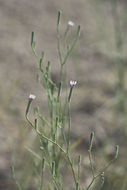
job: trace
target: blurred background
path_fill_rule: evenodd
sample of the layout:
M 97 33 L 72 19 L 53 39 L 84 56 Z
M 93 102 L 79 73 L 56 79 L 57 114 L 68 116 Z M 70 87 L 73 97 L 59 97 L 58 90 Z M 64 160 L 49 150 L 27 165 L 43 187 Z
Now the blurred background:
M 57 39 L 56 32 L 57 14 L 58 10 L 62 10 L 61 28 L 61 32 L 65 29 L 69 20 L 71 20 L 75 23 L 75 27 L 81 24 L 81 36 L 74 50 L 71 55 L 67 64 L 69 80 L 77 80 L 78 83 L 73 94 L 71 110 L 72 110 L 72 142 L 80 142 L 73 151 L 74 155 L 82 154 L 83 169 L 82 178 L 82 184 L 88 184 L 90 180 L 87 171 L 89 168 L 88 154 L 87 153 L 90 131 L 95 131 L 94 156 L 95 164 L 98 170 L 109 161 L 114 153 L 114 147 L 117 143 L 120 147 L 120 153 L 117 161 L 106 174 L 106 181 L 103 190 L 127 190 L 127 167 L 126 163 L 127 155 L 126 143 L 127 131 L 127 105 L 126 96 L 127 98 L 126 84 L 127 56 L 126 52 L 127 48 L 127 0 L 66 0 L 62 1 L 56 0 L 0 0 L 0 190 L 7 190 L 16 189 L 11 176 L 10 166 L 14 164 L 16 169 L 16 173 L 21 183 L 24 182 L 24 189 L 30 190 L 35 189 L 32 184 L 32 180 L 30 168 L 31 158 L 27 149 L 29 146 L 36 146 L 34 133 L 28 127 L 24 115 L 28 99 L 30 93 L 36 94 L 37 98 L 33 106 L 39 105 L 45 115 L 48 109 L 46 95 L 41 89 L 36 80 L 38 69 L 34 59 L 30 45 L 31 32 L 34 31 L 37 50 L 39 56 L 43 50 L 46 54 L 46 61 L 51 61 L 52 75 L 53 79 L 57 80 L 58 73 L 60 68 L 58 59 L 57 48 Z M 69 189 L 70 182 L 70 178 L 66 177 L 65 181 Z

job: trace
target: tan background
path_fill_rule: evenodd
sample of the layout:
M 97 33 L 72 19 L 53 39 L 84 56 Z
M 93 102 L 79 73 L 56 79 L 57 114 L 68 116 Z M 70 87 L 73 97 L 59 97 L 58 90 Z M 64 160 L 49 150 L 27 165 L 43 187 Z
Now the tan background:
M 44 50 L 46 54 L 46 61 L 51 60 L 52 74 L 56 80 L 59 69 L 59 64 L 57 52 L 56 30 L 57 14 L 58 10 L 62 10 L 61 29 L 61 33 L 66 27 L 68 20 L 72 20 L 75 24 L 74 30 L 80 23 L 81 27 L 81 35 L 76 47 L 68 61 L 68 79 L 77 80 L 78 84 L 73 95 L 72 102 L 72 138 L 74 139 L 83 138 L 85 142 L 83 146 L 87 147 L 88 141 L 88 136 L 91 130 L 94 130 L 97 141 L 101 143 L 104 140 L 108 140 L 111 147 L 107 150 L 110 151 L 115 144 L 124 143 L 118 134 L 123 133 L 123 128 L 119 128 L 121 124 L 121 119 L 119 118 L 118 122 L 114 122 L 112 114 L 112 107 L 115 95 L 116 71 L 114 65 L 117 54 L 115 43 L 114 21 L 113 21 L 111 1 L 87 0 L 19 0 L 0 0 L 0 189 L 9 189 L 5 187 L 7 182 L 3 183 L 10 175 L 10 171 L 9 167 L 13 159 L 12 152 L 14 150 L 15 144 L 19 143 L 20 132 L 25 128 L 25 121 L 24 114 L 27 102 L 27 99 L 30 93 L 36 94 L 37 98 L 35 104 L 40 104 L 41 110 L 47 110 L 47 101 L 45 96 L 45 92 L 42 91 L 36 81 L 36 75 L 38 71 L 30 46 L 30 41 L 31 31 L 35 31 L 35 35 L 37 50 L 39 54 Z M 126 16 L 125 14 L 127 6 L 126 1 L 121 1 L 118 4 L 118 9 L 122 22 L 123 33 L 126 33 Z M 123 56 L 126 61 L 126 37 L 124 37 L 124 50 Z

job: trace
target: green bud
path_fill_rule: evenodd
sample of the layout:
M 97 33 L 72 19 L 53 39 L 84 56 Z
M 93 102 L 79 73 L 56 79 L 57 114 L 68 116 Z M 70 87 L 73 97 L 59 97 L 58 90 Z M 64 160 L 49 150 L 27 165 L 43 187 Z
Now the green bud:
M 57 27 L 59 25 L 61 16 L 61 11 L 58 11 L 58 16 L 57 23 Z

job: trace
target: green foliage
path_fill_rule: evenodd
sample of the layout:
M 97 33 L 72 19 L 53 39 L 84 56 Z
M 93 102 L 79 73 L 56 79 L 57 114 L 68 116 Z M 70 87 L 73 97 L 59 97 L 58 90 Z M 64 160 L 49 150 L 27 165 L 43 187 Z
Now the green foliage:
M 71 112 L 70 110 L 72 93 L 76 85 L 76 81 L 70 81 L 68 94 L 65 100 L 61 96 L 64 83 L 63 77 L 64 73 L 64 67 L 80 35 L 80 26 L 78 26 L 73 40 L 68 44 L 67 38 L 69 32 L 73 26 L 68 23 L 67 28 L 65 29 L 63 44 L 62 42 L 60 36 L 61 12 L 58 12 L 57 29 L 57 43 L 60 66 L 59 82 L 58 85 L 52 80 L 51 75 L 50 61 L 49 60 L 45 67 L 44 60 L 44 52 L 40 58 L 39 57 L 36 51 L 35 41 L 34 36 L 34 32 L 32 32 L 31 39 L 31 44 L 32 50 L 40 72 L 43 82 L 44 87 L 47 94 L 49 113 L 49 119 L 45 119 L 45 118 L 40 112 L 38 108 L 35 108 L 34 121 L 29 120 L 29 112 L 31 105 L 35 98 L 34 94 L 29 96 L 29 97 L 25 115 L 27 121 L 30 127 L 34 130 L 38 140 L 38 146 L 39 152 L 35 152 L 35 151 L 29 148 L 28 150 L 31 154 L 33 159 L 33 175 L 37 176 L 36 188 L 37 190 L 52 189 L 56 190 L 69 189 L 64 184 L 63 173 L 62 175 L 63 162 L 69 166 L 71 171 L 71 176 L 73 180 L 72 188 L 76 190 L 88 190 L 92 188 L 97 180 L 99 178 L 99 185 L 98 189 L 101 189 L 104 183 L 104 174 L 111 164 L 117 159 L 118 153 L 118 146 L 116 146 L 115 154 L 112 160 L 98 172 L 96 172 L 94 167 L 93 160 L 92 152 L 94 136 L 93 131 L 90 136 L 90 140 L 88 152 L 91 172 L 92 172 L 92 178 L 90 182 L 87 187 L 82 187 L 81 182 L 82 159 L 80 154 L 77 159 L 78 161 L 78 169 L 76 169 L 73 158 L 71 152 L 71 136 L 70 138 L 71 130 Z M 14 178 L 19 189 L 22 190 L 22 186 L 18 183 L 14 173 L 14 167 L 12 171 Z M 64 47 L 64 52 L 61 51 L 62 43 Z

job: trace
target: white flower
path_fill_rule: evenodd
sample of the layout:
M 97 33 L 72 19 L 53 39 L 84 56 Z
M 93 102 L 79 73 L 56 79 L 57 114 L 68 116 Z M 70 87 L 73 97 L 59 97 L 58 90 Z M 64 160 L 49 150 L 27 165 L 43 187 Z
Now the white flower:
M 72 87 L 76 86 L 77 82 L 78 81 L 70 81 L 70 86 Z
M 29 100 L 33 100 L 37 97 L 35 95 L 31 94 L 29 96 Z
M 75 25 L 72 21 L 68 21 L 68 25 L 69 27 L 73 27 Z

